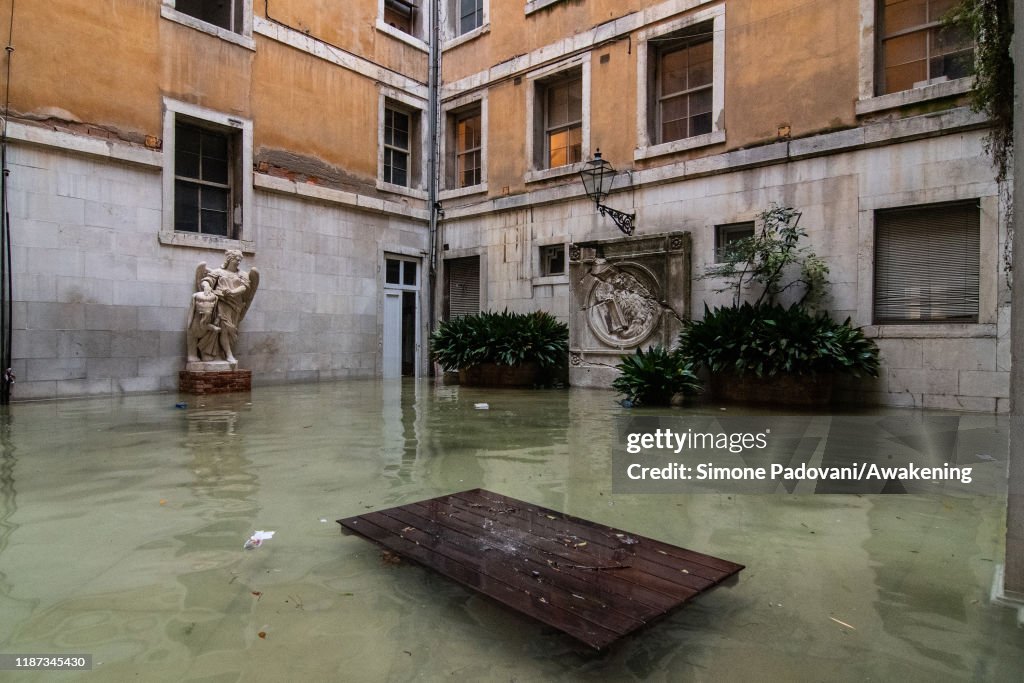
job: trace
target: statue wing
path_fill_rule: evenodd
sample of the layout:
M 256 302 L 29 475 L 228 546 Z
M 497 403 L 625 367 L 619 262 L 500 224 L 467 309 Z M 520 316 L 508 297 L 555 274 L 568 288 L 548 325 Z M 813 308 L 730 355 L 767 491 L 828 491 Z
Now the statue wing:
M 200 262 L 197 267 L 195 273 L 194 285 L 193 292 L 198 292 L 201 288 L 200 283 L 209 273 L 206 262 Z
M 249 287 L 243 295 L 243 305 L 241 309 L 238 322 L 242 320 L 246 314 L 249 308 L 260 282 L 260 276 L 259 271 L 255 268 L 251 268 L 248 273 Z

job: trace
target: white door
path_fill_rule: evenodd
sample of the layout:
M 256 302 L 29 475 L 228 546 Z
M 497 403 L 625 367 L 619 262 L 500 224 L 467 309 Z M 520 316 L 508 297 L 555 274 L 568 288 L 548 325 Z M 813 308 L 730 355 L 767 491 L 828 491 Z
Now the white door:
M 383 360 L 382 374 L 384 378 L 402 377 L 402 293 L 398 291 L 385 291 L 384 295 L 382 356 Z

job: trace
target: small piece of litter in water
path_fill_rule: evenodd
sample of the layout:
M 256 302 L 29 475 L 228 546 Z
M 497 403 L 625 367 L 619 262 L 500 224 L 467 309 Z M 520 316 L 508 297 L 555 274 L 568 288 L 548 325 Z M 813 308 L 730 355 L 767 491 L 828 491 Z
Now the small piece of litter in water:
M 262 639 L 266 639 L 267 635 L 268 634 L 264 631 L 261 631 L 257 633 L 258 637 Z
M 488 410 L 489 408 L 489 404 L 487 403 L 474 403 L 474 408 L 478 410 Z
M 159 503 L 162 507 L 163 506 L 167 504 L 167 500 L 165 499 L 160 499 Z
M 321 523 L 326 523 L 329 521 L 325 518 L 320 518 L 319 521 Z
M 252 536 L 246 541 L 243 547 L 246 550 L 256 549 L 261 546 L 264 540 L 267 540 L 273 537 L 275 533 L 274 531 L 267 531 L 259 530 L 254 532 Z
M 992 456 L 988 454 L 980 454 L 980 453 L 976 455 L 979 459 L 983 460 L 992 461 L 996 459 Z
M 183 409 L 187 408 L 187 403 L 183 402 L 178 402 L 175 404 L 175 408 L 179 409 Z
M 830 616 L 829 618 L 836 623 L 855 631 L 857 629 L 851 625 Z

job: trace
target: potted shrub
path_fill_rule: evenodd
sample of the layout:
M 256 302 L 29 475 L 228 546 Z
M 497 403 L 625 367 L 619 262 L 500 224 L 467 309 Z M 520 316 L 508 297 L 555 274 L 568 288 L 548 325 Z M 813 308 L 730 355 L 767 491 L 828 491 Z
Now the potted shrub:
M 820 405 L 830 402 L 834 375 L 838 373 L 877 376 L 879 364 L 877 346 L 847 320 L 840 324 L 825 313 L 815 314 L 796 304 L 787 308 L 778 304 L 745 304 L 706 311 L 701 321 L 686 321 L 679 337 L 679 352 L 684 358 L 709 369 L 711 396 L 720 400 L 776 403 L 794 405 Z
M 673 404 L 686 397 L 698 393 L 702 385 L 695 373 L 691 363 L 677 352 L 668 350 L 660 346 L 653 346 L 645 352 L 639 347 L 633 356 L 623 356 L 617 367 L 621 374 L 612 382 L 612 387 L 625 396 L 623 406 L 642 405 L 649 406 Z
M 457 318 L 442 323 L 430 337 L 431 356 L 445 371 L 458 371 L 461 384 L 483 386 L 530 386 L 541 383 L 541 371 L 551 371 L 564 365 L 568 354 L 568 327 L 548 313 L 541 311 L 523 314 L 505 312 L 486 312 Z
M 819 405 L 829 402 L 835 373 L 878 376 L 878 347 L 847 319 L 841 324 L 824 312 L 813 311 L 826 289 L 827 264 L 799 242 L 806 234 L 799 226 L 800 212 L 774 204 L 758 216 L 762 228 L 753 235 L 730 244 L 719 265 L 711 267 L 701 278 L 722 278 L 726 283 L 719 291 L 733 290 L 733 305 L 711 310 L 705 305 L 704 320 L 686 322 L 680 334 L 678 352 L 696 366 L 709 370 L 711 394 L 717 399 L 797 405 Z M 791 302 L 787 307 L 779 303 L 784 297 Z M 745 295 L 754 300 L 742 302 Z

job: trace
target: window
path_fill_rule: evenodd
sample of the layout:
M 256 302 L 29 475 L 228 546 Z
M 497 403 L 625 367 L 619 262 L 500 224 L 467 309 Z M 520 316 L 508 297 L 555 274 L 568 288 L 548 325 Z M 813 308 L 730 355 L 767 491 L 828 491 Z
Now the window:
M 881 0 L 878 14 L 880 38 L 879 94 L 888 94 L 947 80 L 953 80 L 973 74 L 974 46 L 971 36 L 964 30 L 942 27 L 941 18 L 958 4 L 957 0 Z
M 236 136 L 226 131 L 207 128 L 178 120 L 175 127 L 174 172 L 174 230 L 181 232 L 190 232 L 234 238 L 236 229 L 233 219 L 235 176 L 237 171 L 234 167 Z
M 484 0 L 454 0 L 455 4 L 455 35 L 460 36 L 481 27 L 484 22 Z
M 462 188 L 478 185 L 482 183 L 482 119 L 480 106 L 476 106 L 465 112 L 454 115 L 454 132 L 455 142 L 454 153 L 455 187 Z
M 467 315 L 474 315 L 480 312 L 481 297 L 480 292 L 480 257 L 475 255 L 470 257 L 449 259 L 444 261 L 444 296 L 443 307 L 445 320 L 450 320 Z
M 644 30 L 639 33 L 637 54 L 638 82 L 637 146 L 633 158 L 638 160 L 724 142 L 725 5 L 720 4 Z
M 554 245 L 540 246 L 540 266 L 541 276 L 563 275 L 566 271 L 565 264 L 565 248 L 564 244 L 558 244 Z
M 444 153 L 441 164 L 443 187 L 440 197 L 443 200 L 487 191 L 487 133 L 488 121 L 486 92 L 475 92 L 470 94 L 450 100 L 443 105 L 444 137 Z
M 163 207 L 159 241 L 163 244 L 209 248 L 240 249 L 251 253 L 255 246 L 255 224 L 251 221 L 253 197 L 252 121 L 168 98 L 164 98 L 162 203 Z
M 690 29 L 681 37 L 669 38 L 659 44 L 656 67 L 656 122 L 655 138 L 658 144 L 709 133 L 712 129 L 712 87 L 713 83 L 711 23 L 706 22 Z
M 242 34 L 245 30 L 244 11 L 246 3 L 242 0 L 175 0 L 174 7 L 177 11 L 218 27 L 225 29 L 234 33 Z
M 526 182 L 544 181 L 578 172 L 590 152 L 590 53 L 585 53 L 542 68 L 528 75 L 526 95 L 527 105 L 526 158 L 530 163 L 524 178 Z
M 576 76 L 571 79 L 547 85 L 544 94 L 544 117 L 545 167 L 552 168 L 582 162 L 582 76 Z
M 413 3 L 406 0 L 384 0 L 384 6 L 383 11 L 385 23 L 390 26 L 408 34 L 414 34 L 416 7 Z
M 410 187 L 410 173 L 412 154 L 412 137 L 413 115 L 407 111 L 386 107 L 384 114 L 384 128 L 383 132 L 384 144 L 383 179 L 385 183 L 406 187 Z
M 385 258 L 385 283 L 391 285 L 399 285 L 416 287 L 418 283 L 417 278 L 417 262 L 412 260 L 393 258 Z
M 426 199 L 426 195 L 422 188 L 422 165 L 427 153 L 421 131 L 422 107 L 425 103 L 406 93 L 382 86 L 379 99 L 378 160 L 378 189 L 389 192 Z
M 876 324 L 942 322 L 977 323 L 979 316 L 980 232 L 980 212 L 977 200 L 972 202 L 876 211 L 875 218 L 874 320 Z
M 378 30 L 388 34 L 394 38 L 425 52 L 429 49 L 425 41 L 427 32 L 430 14 L 430 3 L 435 0 L 376 0 L 378 7 L 378 11 L 375 24 Z
M 753 237 L 755 228 L 753 221 L 742 222 L 715 226 L 715 258 L 716 262 L 722 262 L 729 247 L 740 240 Z

